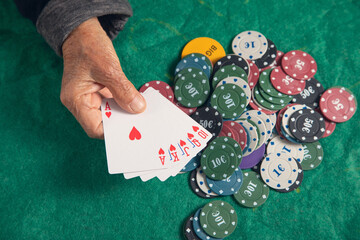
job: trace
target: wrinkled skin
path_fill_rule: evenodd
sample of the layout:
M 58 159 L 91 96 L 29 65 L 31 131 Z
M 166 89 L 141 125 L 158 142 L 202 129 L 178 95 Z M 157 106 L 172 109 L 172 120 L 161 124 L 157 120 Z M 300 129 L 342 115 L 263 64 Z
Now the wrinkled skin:
M 93 138 L 103 138 L 103 127 L 101 113 L 100 109 L 102 98 L 114 98 L 117 103 L 121 108 L 130 113 L 139 113 L 144 111 L 146 107 L 146 102 L 133 85 L 127 78 L 122 70 L 120 63 L 112 43 L 99 23 L 97 18 L 92 18 L 79 25 L 68 37 L 65 41 L 62 47 L 63 52 L 64 66 L 60 98 L 62 102 L 74 116 L 88 135 Z

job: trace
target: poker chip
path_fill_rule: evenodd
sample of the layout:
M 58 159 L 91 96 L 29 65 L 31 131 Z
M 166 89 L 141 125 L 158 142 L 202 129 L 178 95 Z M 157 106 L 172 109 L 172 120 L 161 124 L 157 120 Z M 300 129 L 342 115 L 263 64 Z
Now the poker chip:
M 246 97 L 246 105 L 248 105 L 250 101 L 251 97 L 251 90 L 247 82 L 241 78 L 235 77 L 228 77 L 226 78 L 221 80 L 216 87 L 218 87 L 225 84 L 234 84 L 242 88 L 242 89 L 245 93 Z
M 302 167 L 300 163 L 296 161 L 294 162 L 296 162 L 298 166 L 298 171 L 297 169 L 298 175 L 296 179 L 292 185 L 284 189 L 276 189 L 276 191 L 285 193 L 290 192 L 298 188 L 302 182 L 303 180 L 304 175 Z
M 197 184 L 196 180 L 196 176 L 197 170 L 193 170 L 190 175 L 189 178 L 189 183 L 192 190 L 196 195 L 202 198 L 214 198 L 217 196 L 213 196 L 203 192 L 199 187 Z
M 139 92 L 142 93 L 146 91 L 149 87 L 151 87 L 158 91 L 162 95 L 170 101 L 173 102 L 174 100 L 174 93 L 171 87 L 166 83 L 162 81 L 159 81 L 155 80 L 145 83 L 139 90 Z
M 281 98 L 286 96 L 286 94 L 284 94 L 275 89 L 272 84 L 270 78 L 271 72 L 272 74 L 273 69 L 269 69 L 262 72 L 261 72 L 259 80 L 259 85 L 258 83 L 259 88 L 260 88 L 270 96 L 275 97 Z
M 214 108 L 220 112 L 223 118 L 228 119 L 236 118 L 241 115 L 241 113 L 245 110 L 246 104 L 246 95 L 243 89 L 237 85 L 231 84 L 227 84 L 217 87 L 211 96 L 210 105 Z
M 295 138 L 291 135 L 291 136 L 286 132 L 285 131 L 282 125 L 280 128 L 280 130 L 282 135 L 281 136 L 287 140 L 294 143 L 301 143 L 300 141 Z
M 243 152 L 246 147 L 247 143 L 247 135 L 246 131 L 242 125 L 236 122 L 232 121 L 226 121 L 223 123 L 223 127 L 230 129 L 232 129 L 227 132 L 229 132 L 233 135 L 229 136 L 229 137 L 233 138 L 236 142 L 238 142 Z
M 202 191 L 207 194 L 211 196 L 218 196 L 218 194 L 212 191 L 212 190 L 209 186 L 206 179 L 206 176 L 202 170 L 200 166 L 196 171 L 196 180 L 197 184 Z
M 193 114 L 196 110 L 197 109 L 196 107 L 190 108 L 183 106 L 174 98 L 174 104 L 181 110 L 188 115 L 189 115 Z
M 316 62 L 312 56 L 305 52 L 297 50 L 292 51 L 288 52 L 282 57 L 281 64 L 282 68 L 285 72 L 288 75 L 295 79 L 300 80 L 304 80 L 312 78 L 315 74 L 317 70 L 317 66 Z
M 215 88 L 219 83 L 221 81 L 226 78 L 233 77 L 239 78 L 244 80 L 246 82 L 248 81 L 248 77 L 244 69 L 241 68 L 235 65 L 228 65 L 223 67 L 222 67 L 216 72 L 215 73 L 212 79 L 212 87 Z
M 194 68 L 183 69 L 189 73 L 181 76 L 177 75 L 177 81 L 175 82 L 175 86 L 174 91 L 176 100 L 184 106 L 189 107 L 198 107 L 204 104 L 210 94 L 210 87 L 208 79 L 202 71 Z
M 303 109 L 305 109 L 310 108 L 303 104 L 302 105 L 296 104 L 292 104 L 294 105 L 288 106 L 288 107 L 283 113 L 283 115 L 281 121 L 281 125 L 283 128 L 286 134 L 293 138 L 295 138 L 294 137 L 291 132 L 289 128 L 289 123 L 291 115 L 297 111 Z
M 265 124 L 262 120 L 258 115 L 256 111 L 246 111 L 239 117 L 241 118 L 245 118 L 252 121 L 256 126 L 257 129 L 259 133 L 259 140 L 257 146 L 260 146 L 264 144 L 267 140 L 269 136 L 269 134 L 267 128 Z
M 258 86 L 256 90 L 259 92 L 261 97 L 268 102 L 272 103 L 273 104 L 280 105 L 287 104 L 291 101 L 293 97 L 289 95 L 284 95 L 281 97 L 274 97 L 268 94 L 259 87 Z
M 217 61 L 214 65 L 213 72 L 216 73 L 221 68 L 230 65 L 234 65 L 239 67 L 243 69 L 248 77 L 250 70 L 250 68 L 248 62 L 242 57 L 235 55 L 231 54 L 226 56 L 225 56 Z
M 189 240 L 201 240 L 195 233 L 193 226 L 193 221 L 194 215 L 191 215 L 186 221 L 183 228 L 183 233 L 186 239 Z
M 202 58 L 195 55 L 191 55 L 191 54 L 182 59 L 177 65 L 175 69 L 175 75 L 182 70 L 186 68 L 195 68 L 199 70 L 201 70 L 206 74 L 207 78 L 210 78 L 211 72 L 211 66 L 209 66 L 205 59 Z
M 199 218 L 200 218 L 200 225 L 202 228 L 209 236 L 219 238 L 224 238 L 228 236 L 234 232 L 237 225 L 238 220 L 237 215 L 235 210 L 229 203 L 219 200 L 213 201 L 205 205 L 201 210 Z
M 250 88 L 252 89 L 257 84 L 259 79 L 260 73 L 259 69 L 253 61 L 249 60 L 247 60 L 250 68 L 250 72 L 248 76 L 248 83 Z
M 259 138 L 257 132 L 256 126 L 255 126 L 249 122 L 252 120 L 244 119 L 239 119 L 234 122 L 237 122 L 241 124 L 247 132 L 248 135 L 247 136 L 248 142 L 247 147 L 243 154 L 245 156 L 247 156 L 253 152 L 256 148 L 258 144 L 259 140 Z
M 202 208 L 200 208 L 195 212 L 193 220 L 193 228 L 195 233 L 200 239 L 205 240 L 219 240 L 219 238 L 214 238 L 210 236 L 205 232 L 201 226 L 200 221 L 200 215 Z
M 215 180 L 220 180 L 225 179 L 230 176 L 235 172 L 236 167 L 240 164 L 242 157 L 242 151 L 240 146 L 234 139 L 226 137 L 217 137 L 208 145 L 202 154 L 201 161 L 201 165 L 202 169 L 208 178 Z
M 319 106 L 319 102 L 321 94 L 324 92 L 324 88 L 320 82 L 314 78 L 312 78 L 308 80 L 307 79 L 306 84 L 304 90 L 299 94 L 294 96 L 292 100 L 292 102 L 300 104 L 304 104 L 312 108 L 315 108 Z
M 229 137 L 235 139 L 233 140 L 237 140 L 235 138 L 234 128 L 233 130 L 227 123 L 231 121 L 225 121 L 224 120 L 222 129 L 218 136 L 221 137 Z
M 273 153 L 267 155 L 262 162 L 260 170 L 261 176 L 264 182 L 270 187 L 274 189 L 285 189 L 290 187 L 296 180 L 298 176 L 298 166 L 296 162 L 290 155 L 282 153 Z
M 332 122 L 328 120 L 325 118 L 324 117 L 325 123 L 325 131 L 323 136 L 321 137 L 324 138 L 325 138 L 331 135 L 334 131 L 336 127 L 336 123 L 334 122 Z
M 251 120 L 253 116 L 260 119 L 265 125 L 265 138 L 268 139 L 270 138 L 272 128 L 276 125 L 272 122 L 276 122 L 276 120 L 272 120 L 270 119 L 272 115 L 269 115 L 266 114 L 260 111 L 254 110 L 250 110 L 248 111 L 247 111 L 240 116 L 242 118 L 246 118 Z M 275 113 L 274 115 L 276 119 L 276 117 Z
M 223 121 L 221 114 L 215 109 L 211 107 L 201 107 L 196 110 L 191 116 L 192 120 L 193 119 L 201 125 L 213 135 L 213 137 L 209 140 L 211 141 L 216 137 L 218 136 L 221 131 L 222 127 Z
M 217 41 L 211 38 L 207 37 L 200 37 L 192 40 L 187 43 L 184 47 L 182 51 L 181 57 L 183 58 L 188 55 L 192 53 L 198 53 L 202 54 L 206 56 L 210 59 L 213 64 L 221 58 L 225 56 L 226 54 L 224 49 L 222 45 Z
M 189 172 L 195 169 L 200 166 L 200 164 L 201 152 L 199 152 L 196 156 L 191 159 L 182 169 L 181 171 L 184 172 Z
M 276 110 L 269 110 L 264 108 L 257 103 L 253 97 L 253 93 L 252 96 L 252 97 L 249 104 L 252 109 L 257 110 L 269 115 L 270 114 L 276 113 Z
M 207 178 L 207 181 L 208 185 L 213 192 L 219 195 L 224 196 L 232 195 L 237 191 L 239 190 L 242 184 L 243 175 L 240 169 L 236 168 L 234 173 L 229 177 L 225 179 L 218 181 L 217 181 Z
M 277 54 L 275 55 L 277 55 L 273 64 L 273 66 L 279 66 L 281 65 L 281 61 L 284 54 L 282 51 L 277 50 Z
M 244 175 L 243 179 L 243 183 L 239 191 L 234 194 L 235 199 L 241 206 L 250 208 L 257 207 L 258 207 L 265 203 L 269 196 L 269 189 L 267 185 L 263 183 L 261 179 L 260 180 L 260 175 L 255 172 L 245 172 Z
M 281 67 L 275 67 L 271 73 L 270 78 L 272 85 L 280 92 L 289 95 L 295 95 L 299 94 L 305 89 L 306 83 L 304 80 L 295 80 L 284 72 Z
M 268 155 L 271 154 L 276 154 L 280 153 L 283 154 L 287 154 L 301 163 L 302 162 L 304 157 L 304 153 L 302 144 L 298 144 L 290 142 L 283 138 L 279 136 L 274 136 L 268 144 L 266 150 Z
M 256 31 L 245 31 L 240 33 L 233 39 L 232 44 L 232 49 L 234 53 L 235 54 L 240 56 L 246 59 L 255 60 L 260 58 L 265 55 L 266 52 L 268 47 L 268 42 L 265 36 L 262 34 Z
M 243 157 L 240 165 L 240 169 L 246 169 L 254 167 L 256 165 L 263 160 L 265 152 L 266 146 L 264 143 L 262 146 L 261 146 L 250 154 L 246 156 Z
M 302 109 L 297 111 L 290 116 L 289 129 L 293 136 L 297 139 L 302 142 L 314 142 L 322 138 L 324 134 L 325 130 L 325 122 L 323 116 L 317 112 L 312 109 Z
M 208 65 L 210 69 L 210 73 L 212 73 L 213 68 L 213 64 L 209 58 L 203 54 L 199 53 L 192 53 L 190 54 L 189 54 L 185 56 L 184 57 L 184 58 L 188 56 L 198 57 L 202 59 L 203 60 L 205 60 Z
M 303 143 L 304 153 L 304 158 L 301 164 L 303 170 L 311 170 L 317 168 L 321 163 L 322 162 L 324 153 L 323 154 L 323 149 L 320 143 L 318 142 L 314 142 L 312 143 Z
M 268 109 L 277 111 L 278 110 L 283 109 L 281 108 L 285 107 L 286 103 L 278 104 L 277 104 L 270 102 L 267 100 L 262 96 L 260 94 L 258 86 L 255 86 L 252 90 L 254 98 L 258 104 L 259 104 L 265 108 Z
M 274 113 L 270 114 L 267 114 L 267 115 L 269 118 L 271 122 L 272 128 L 272 130 L 275 126 L 277 122 L 277 115 Z
M 342 87 L 336 87 L 328 89 L 324 92 L 320 99 L 320 109 L 322 113 L 325 117 L 331 121 L 339 123 L 347 121 L 352 118 L 355 113 L 357 109 L 357 103 L 354 95 L 348 90 Z
M 254 61 L 258 68 L 264 68 L 270 66 L 275 60 L 277 56 L 277 48 L 273 42 L 269 39 L 267 39 L 268 45 L 267 51 L 266 52 L 261 58 L 254 60 Z

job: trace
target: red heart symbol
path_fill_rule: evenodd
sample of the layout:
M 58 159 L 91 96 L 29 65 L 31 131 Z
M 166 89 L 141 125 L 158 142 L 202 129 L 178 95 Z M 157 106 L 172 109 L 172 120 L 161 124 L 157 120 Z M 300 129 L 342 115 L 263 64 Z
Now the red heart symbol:
M 180 145 L 181 147 L 185 145 L 187 145 L 185 144 L 187 143 L 182 140 L 180 140 Z
M 129 138 L 131 141 L 136 140 L 134 139 L 139 140 L 141 139 L 141 135 L 139 131 L 138 131 L 134 126 L 130 132 L 129 137 Z
M 111 115 L 111 112 L 106 112 L 105 114 L 109 119 Z
M 191 139 L 195 136 L 194 135 L 189 133 L 188 134 L 188 138 Z
M 158 155 L 164 155 L 165 152 L 164 151 L 161 147 L 158 153 L 160 154 Z
M 170 151 L 172 151 L 176 150 L 176 149 L 172 144 L 170 147 Z
M 196 133 L 199 129 L 199 127 L 195 126 L 193 126 L 193 129 Z

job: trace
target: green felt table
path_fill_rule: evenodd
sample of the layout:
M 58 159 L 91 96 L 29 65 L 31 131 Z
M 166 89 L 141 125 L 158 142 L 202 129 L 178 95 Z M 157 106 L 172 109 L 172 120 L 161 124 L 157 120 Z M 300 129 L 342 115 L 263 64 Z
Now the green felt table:
M 63 63 L 46 44 L 30 21 L 21 17 L 12 1 L 4 0 L 0 2 L 0 214 L 0 239 L 182 239 L 182 225 L 190 214 L 211 200 L 198 198 L 188 186 L 188 174 L 182 174 L 163 182 L 156 179 L 144 183 L 139 178 L 125 180 L 122 175 L 108 175 L 104 142 L 88 138 L 80 126 L 59 100 Z M 174 66 L 179 60 L 182 47 L 191 39 L 202 36 L 214 38 L 223 45 L 227 53 L 231 53 L 231 41 L 236 34 L 245 30 L 257 30 L 275 42 L 279 50 L 286 51 L 298 49 L 308 52 L 316 59 L 318 66 L 317 79 L 327 88 L 337 85 L 348 87 L 360 100 L 359 60 L 360 48 L 360 2 L 351 0 L 285 1 L 268 0 L 264 1 L 247 0 L 231 1 L 218 0 L 150 1 L 132 1 L 134 15 L 114 42 L 115 47 L 127 77 L 138 87 L 148 81 L 157 79 L 170 83 L 173 76 Z M 360 133 L 358 112 L 350 121 L 337 125 L 335 132 L 328 138 L 321 140 L 325 154 L 323 162 L 316 170 L 304 172 L 304 182 L 297 191 L 285 194 L 272 191 L 265 205 L 252 209 L 241 208 L 231 196 L 221 198 L 234 206 L 239 218 L 236 230 L 228 239 L 360 239 L 360 194 L 359 173 Z

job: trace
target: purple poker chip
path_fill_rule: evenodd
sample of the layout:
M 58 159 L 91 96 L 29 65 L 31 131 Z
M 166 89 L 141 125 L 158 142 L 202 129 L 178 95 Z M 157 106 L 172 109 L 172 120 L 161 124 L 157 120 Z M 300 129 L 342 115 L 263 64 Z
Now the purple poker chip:
M 264 143 L 263 145 L 253 152 L 247 156 L 244 156 L 240 164 L 240 168 L 242 169 L 246 169 L 251 168 L 258 164 L 263 158 L 265 153 L 265 150 L 266 148 Z

